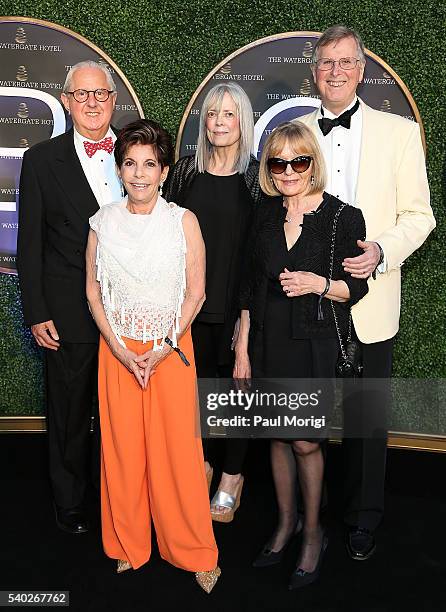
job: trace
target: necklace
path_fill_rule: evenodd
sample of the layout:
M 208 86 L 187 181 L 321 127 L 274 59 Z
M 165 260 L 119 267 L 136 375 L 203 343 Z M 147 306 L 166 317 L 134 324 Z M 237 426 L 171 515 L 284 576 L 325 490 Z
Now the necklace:
M 287 216 L 289 215 L 287 214 L 285 218 L 284 222 L 287 223 L 291 223 L 296 220 L 296 216 Z M 315 211 L 314 210 L 313 207 L 314 205 L 312 204 L 310 209 L 309 211 L 305 211 L 302 213 L 302 219 L 303 221 L 303 216 L 307 214 L 310 214 Z M 288 209 L 284 202 L 283 205 L 284 207 L 287 211 L 288 214 L 288 210 Z

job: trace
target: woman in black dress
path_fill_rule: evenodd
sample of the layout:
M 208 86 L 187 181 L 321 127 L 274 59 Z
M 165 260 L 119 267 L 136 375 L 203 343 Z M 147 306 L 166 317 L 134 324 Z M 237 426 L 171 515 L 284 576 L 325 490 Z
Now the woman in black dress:
M 334 378 L 339 345 L 331 305 L 333 301 L 340 328 L 347 329 L 350 307 L 367 293 L 367 281 L 353 278 L 343 270 L 342 263 L 345 257 L 353 257 L 361 253 L 356 241 L 365 237 L 365 225 L 361 210 L 346 205 L 339 214 L 334 255 L 333 280 L 328 280 L 330 265 L 330 248 L 335 214 L 343 204 L 337 198 L 324 192 L 325 170 L 321 151 L 313 133 L 300 122 L 284 123 L 274 130 L 265 143 L 260 164 L 260 185 L 266 194 L 276 197 L 262 203 L 257 209 L 249 243 L 247 261 L 241 288 L 242 309 L 240 331 L 236 345 L 235 377 L 248 379 L 252 376 L 272 378 Z M 290 589 L 303 586 L 317 579 L 322 556 L 328 543 L 320 524 L 319 514 L 324 462 L 319 440 L 271 440 L 272 468 L 279 511 L 278 524 L 273 535 L 254 562 L 254 566 L 261 567 L 278 563 L 289 540 L 299 528 L 295 494 L 297 473 L 304 503 L 303 540 L 299 558 L 290 582 Z
M 165 198 L 193 211 L 198 218 L 206 247 L 206 300 L 192 327 L 197 375 L 203 378 L 232 378 L 234 358 L 231 346 L 235 325 L 239 315 L 238 302 L 240 276 L 247 234 L 254 208 L 261 198 L 258 176 L 259 163 L 252 155 L 254 131 L 252 107 L 244 90 L 235 83 L 218 84 L 208 92 L 201 110 L 196 156 L 181 157 L 170 173 L 165 188 Z M 239 503 L 243 483 L 242 468 L 247 446 L 247 439 L 230 439 L 225 442 L 225 455 L 221 480 L 216 494 L 211 502 L 212 519 L 223 522 L 231 522 Z M 209 482 L 212 477 L 212 469 L 206 461 Z

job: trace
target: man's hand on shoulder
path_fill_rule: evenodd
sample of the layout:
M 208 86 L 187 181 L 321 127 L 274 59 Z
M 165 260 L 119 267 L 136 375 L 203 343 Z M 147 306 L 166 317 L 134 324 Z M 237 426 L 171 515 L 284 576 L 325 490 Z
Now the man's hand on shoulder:
M 380 261 L 381 253 L 378 244 L 375 242 L 357 240 L 357 244 L 364 252 L 364 253 L 353 258 L 346 258 L 342 263 L 345 272 L 350 273 L 352 277 L 360 279 L 367 279 L 375 270 Z
M 39 323 L 31 326 L 31 331 L 38 345 L 45 348 L 57 351 L 60 345 L 59 340 L 59 336 L 52 320 L 47 321 Z

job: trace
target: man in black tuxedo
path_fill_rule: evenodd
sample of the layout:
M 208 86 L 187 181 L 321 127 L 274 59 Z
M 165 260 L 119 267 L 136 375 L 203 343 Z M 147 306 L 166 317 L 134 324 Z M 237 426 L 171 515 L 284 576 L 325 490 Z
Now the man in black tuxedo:
M 116 88 L 108 69 L 90 60 L 74 65 L 67 75 L 61 98 L 63 105 L 72 118 L 73 128 L 64 134 L 31 147 L 24 155 L 20 184 L 18 251 L 17 262 L 25 322 L 29 325 L 37 344 L 44 348 L 46 383 L 46 395 L 50 474 L 58 527 L 71 533 L 82 533 L 89 530 L 83 507 L 87 481 L 87 468 L 89 456 L 92 398 L 96 383 L 98 331 L 88 309 L 85 292 L 85 251 L 89 227 L 88 219 L 103 205 L 121 198 L 121 188 L 115 170 L 112 152 L 116 136 L 109 126 L 116 101 Z

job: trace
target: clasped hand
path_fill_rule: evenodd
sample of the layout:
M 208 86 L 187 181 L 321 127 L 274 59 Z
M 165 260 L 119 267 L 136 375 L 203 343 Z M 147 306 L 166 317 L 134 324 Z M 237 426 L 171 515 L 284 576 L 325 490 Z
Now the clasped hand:
M 169 346 L 165 345 L 162 350 L 154 351 L 152 349 L 140 355 L 126 348 L 121 347 L 113 353 L 119 360 L 135 377 L 142 389 L 146 389 L 150 378 L 156 372 L 156 367 L 172 350 Z
M 311 272 L 305 272 L 301 271 L 291 272 L 286 269 L 278 276 L 283 289 L 287 297 L 295 297 L 311 293 L 321 294 L 325 290 L 326 279 Z

